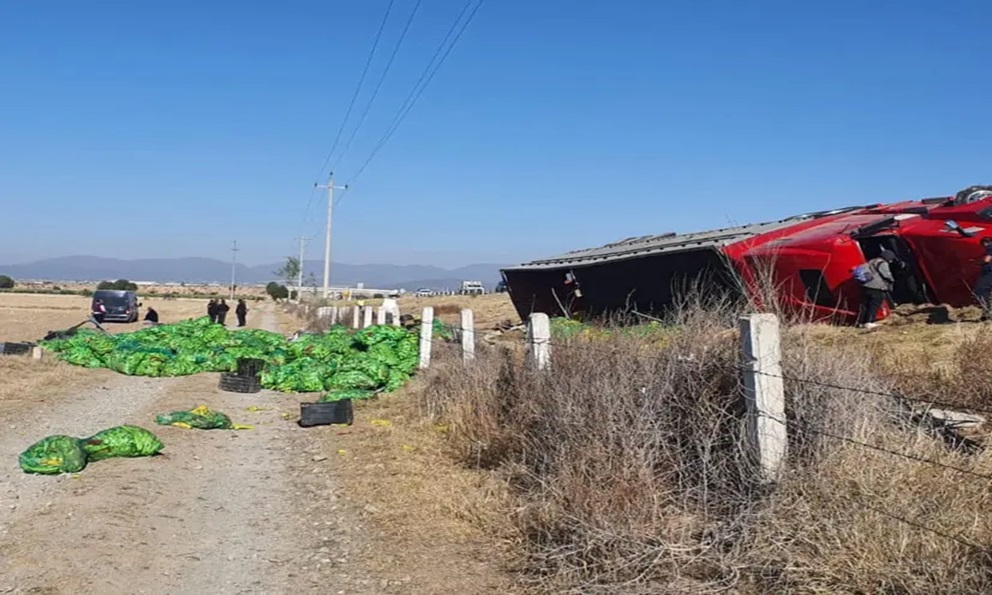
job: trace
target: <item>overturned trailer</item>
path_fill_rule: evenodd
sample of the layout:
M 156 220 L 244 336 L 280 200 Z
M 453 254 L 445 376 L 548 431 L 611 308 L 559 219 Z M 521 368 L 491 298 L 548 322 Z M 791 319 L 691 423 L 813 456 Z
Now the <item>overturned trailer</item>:
M 758 303 L 771 297 L 786 312 L 839 322 L 854 322 L 863 296 L 851 270 L 887 249 L 897 254 L 896 283 L 890 296 L 896 304 L 938 303 L 958 307 L 976 304 L 972 289 L 979 273 L 983 251 L 979 239 L 992 233 L 992 186 L 973 186 L 952 196 L 885 204 L 855 206 L 806 214 L 770 222 L 685 234 L 668 234 L 638 237 L 502 269 L 503 278 L 519 315 L 525 319 L 531 312 L 592 316 L 633 311 L 658 315 L 672 306 L 679 292 L 686 288 L 747 298 Z M 889 315 L 888 305 L 884 306 L 878 318 Z

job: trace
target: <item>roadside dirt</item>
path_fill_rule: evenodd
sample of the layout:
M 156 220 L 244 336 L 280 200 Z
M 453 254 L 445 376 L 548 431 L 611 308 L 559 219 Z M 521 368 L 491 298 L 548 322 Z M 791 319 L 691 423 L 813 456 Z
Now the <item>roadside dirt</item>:
M 302 429 L 296 425 L 300 397 L 267 391 L 252 396 L 218 391 L 216 374 L 170 379 L 150 379 L 109 375 L 95 386 L 86 386 L 33 408 L 18 407 L 1 415 L 0 442 L 0 593 L 193 593 L 447 593 L 456 585 L 459 592 L 488 593 L 493 580 L 465 581 L 457 575 L 466 568 L 457 549 L 431 554 L 432 543 L 391 543 L 389 534 L 368 526 L 370 494 L 343 492 L 334 474 L 341 473 L 335 427 Z M 82 437 L 127 422 L 153 430 L 167 446 L 160 457 L 97 461 L 75 476 L 44 477 L 24 474 L 17 465 L 17 454 L 35 440 L 56 432 Z M 196 431 L 155 425 L 153 415 L 203 404 L 229 414 L 235 422 L 255 426 L 243 431 Z M 277 331 L 275 311 L 269 306 L 256 310 L 258 326 Z M 469 563 L 477 577 L 488 571 L 475 555 Z

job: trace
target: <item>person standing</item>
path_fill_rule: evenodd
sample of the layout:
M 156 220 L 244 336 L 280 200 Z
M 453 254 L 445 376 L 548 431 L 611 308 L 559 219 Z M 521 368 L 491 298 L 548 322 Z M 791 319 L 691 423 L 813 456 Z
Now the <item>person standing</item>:
M 226 303 L 227 300 L 221 299 L 217 307 L 217 322 L 222 325 L 225 325 L 226 316 L 230 308 Z
M 207 312 L 210 319 L 211 323 L 216 323 L 218 320 L 218 304 L 216 299 L 211 299 L 208 303 L 207 308 Z
M 883 250 L 878 257 L 872 259 L 858 268 L 858 278 L 862 285 L 863 292 L 861 308 L 859 314 L 857 326 L 869 329 L 877 326 L 875 319 L 879 310 L 885 301 L 888 293 L 892 290 L 894 279 L 889 265 L 895 260 L 895 254 L 889 250 Z
M 983 237 L 981 242 L 984 252 L 981 264 L 980 273 L 974 288 L 974 293 L 982 309 L 982 315 L 980 320 L 984 322 L 992 319 L 992 237 Z
M 239 327 L 244 327 L 246 324 L 246 318 L 248 310 L 244 299 L 239 299 L 235 312 L 237 317 L 238 324 L 236 325 Z
M 106 308 L 102 299 L 98 299 L 94 301 L 92 309 L 92 314 L 94 318 L 99 324 L 103 324 L 105 318 L 106 312 Z

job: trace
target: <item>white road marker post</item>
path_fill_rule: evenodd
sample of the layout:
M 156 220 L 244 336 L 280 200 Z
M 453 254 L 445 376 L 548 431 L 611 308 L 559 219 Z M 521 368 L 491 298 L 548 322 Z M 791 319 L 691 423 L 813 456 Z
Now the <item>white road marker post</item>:
M 527 329 L 528 355 L 528 362 L 538 370 L 545 370 L 550 367 L 551 359 L 551 337 L 550 320 L 546 313 L 532 313 L 529 318 Z
M 461 339 L 463 359 L 465 363 L 472 362 L 475 358 L 475 335 L 473 310 L 464 308 L 461 312 Z
M 434 316 L 434 311 L 433 307 L 424 307 L 422 314 L 420 333 L 420 345 L 419 368 L 423 370 L 428 368 L 430 364 L 432 344 L 432 336 Z
M 784 391 L 781 363 L 780 328 L 778 318 L 773 314 L 751 314 L 740 319 L 739 324 L 742 347 L 744 387 L 747 416 L 748 441 L 757 461 L 760 480 L 767 483 L 777 481 L 784 466 L 787 455 L 787 434 Z

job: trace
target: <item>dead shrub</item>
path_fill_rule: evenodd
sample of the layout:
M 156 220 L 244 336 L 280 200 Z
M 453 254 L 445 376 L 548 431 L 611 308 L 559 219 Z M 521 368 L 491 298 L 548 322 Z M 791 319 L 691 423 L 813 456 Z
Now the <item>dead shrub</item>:
M 519 348 L 482 349 L 473 365 L 440 361 L 426 376 L 419 410 L 445 431 L 449 452 L 468 466 L 503 477 L 514 499 L 506 512 L 514 528 L 508 538 L 521 545 L 520 568 L 527 584 L 545 592 L 718 592 L 735 587 L 739 592 L 908 593 L 982 593 L 992 588 L 983 548 L 992 543 L 992 498 L 982 480 L 908 458 L 913 456 L 992 475 L 990 458 L 952 452 L 908 423 L 898 401 L 838 386 L 883 393 L 893 388 L 874 374 L 868 354 L 838 346 L 825 348 L 801 332 L 783 332 L 783 359 L 790 440 L 789 466 L 783 480 L 771 489 L 755 483 L 755 468 L 744 443 L 744 403 L 739 381 L 739 342 L 728 311 L 686 307 L 655 335 L 612 333 L 555 340 L 551 370 L 541 374 L 523 367 Z M 938 535 L 917 525 L 934 528 L 960 540 Z M 874 450 L 871 446 L 897 451 L 902 457 Z
M 443 316 L 458 315 L 464 307 L 457 304 L 445 303 L 433 306 L 435 316 Z
M 887 361 L 878 366 L 882 374 L 892 381 L 894 390 L 921 405 L 934 400 L 941 406 L 982 411 L 992 410 L 992 370 L 983 356 L 992 350 L 992 337 L 982 332 L 963 337 L 956 345 L 946 361 L 932 362 L 924 358 L 906 358 L 897 362 Z

